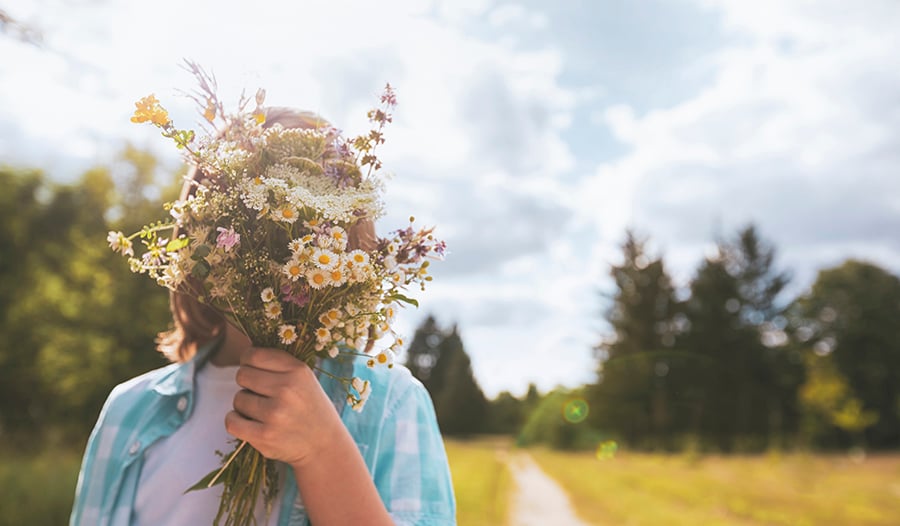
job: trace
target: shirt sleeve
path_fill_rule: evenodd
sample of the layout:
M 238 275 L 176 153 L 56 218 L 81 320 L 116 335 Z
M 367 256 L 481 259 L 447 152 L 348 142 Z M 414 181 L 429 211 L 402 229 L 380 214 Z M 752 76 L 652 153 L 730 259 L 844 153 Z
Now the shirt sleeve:
M 438 426 L 432 401 L 426 389 L 416 379 L 412 380 L 387 409 L 374 473 L 374 481 L 391 516 L 397 525 L 440 526 L 455 524 L 455 503 L 450 472 L 444 445 Z

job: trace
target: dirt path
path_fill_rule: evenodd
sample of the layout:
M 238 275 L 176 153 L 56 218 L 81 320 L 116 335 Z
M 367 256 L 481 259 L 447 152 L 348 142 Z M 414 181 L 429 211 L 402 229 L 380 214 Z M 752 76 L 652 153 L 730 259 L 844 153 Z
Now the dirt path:
M 576 516 L 565 492 L 553 479 L 546 475 L 528 454 L 523 451 L 510 454 L 509 465 L 516 486 L 512 499 L 510 517 L 512 526 L 586 526 L 588 525 Z

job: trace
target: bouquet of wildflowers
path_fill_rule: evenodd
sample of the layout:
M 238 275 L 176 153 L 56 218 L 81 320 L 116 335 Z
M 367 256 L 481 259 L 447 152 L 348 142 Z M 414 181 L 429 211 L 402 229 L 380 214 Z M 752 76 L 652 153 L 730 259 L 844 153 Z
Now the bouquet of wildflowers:
M 311 116 L 308 128 L 286 128 L 278 124 L 267 126 L 262 89 L 252 101 L 242 96 L 236 112 L 228 115 L 217 96 L 215 79 L 193 63 L 187 63 L 200 88 L 193 95 L 209 128 L 204 136 L 176 128 L 153 94 L 139 101 L 132 122 L 151 122 L 186 152 L 186 158 L 203 174 L 187 197 L 165 205 L 172 218 L 149 225 L 131 235 L 110 231 L 108 241 L 112 249 L 127 257 L 133 271 L 149 275 L 162 286 L 208 305 L 249 336 L 254 345 L 285 349 L 317 370 L 319 361 L 359 355 L 371 366 L 392 366 L 394 350 L 403 343 L 390 329 L 398 303 L 418 304 L 403 293 L 411 285 L 426 287 L 430 259 L 442 259 L 446 245 L 433 237 L 431 229 L 413 229 L 412 224 L 372 243 L 370 247 L 354 247 L 350 239 L 355 224 L 376 219 L 383 213 L 376 146 L 384 142 L 382 133 L 397 99 L 388 84 L 378 107 L 368 113 L 374 129 L 350 141 L 343 138 L 338 130 Z M 223 467 L 207 475 L 192 490 L 223 482 L 224 490 L 215 524 L 240 525 L 252 523 L 255 505 L 261 493 L 269 507 L 278 488 L 275 465 L 246 443 L 239 443 L 230 455 L 223 455 Z M 339 378 L 347 390 L 347 403 L 360 412 L 371 392 L 370 382 L 355 378 Z M 388 341 L 380 349 L 372 349 L 375 341 Z M 143 253 L 134 253 L 138 239 Z

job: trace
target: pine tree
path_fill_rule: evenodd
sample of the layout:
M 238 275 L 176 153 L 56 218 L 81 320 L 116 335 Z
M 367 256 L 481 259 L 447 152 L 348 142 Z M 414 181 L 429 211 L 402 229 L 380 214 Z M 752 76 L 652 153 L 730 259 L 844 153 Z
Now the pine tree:
M 405 364 L 412 374 L 422 382 L 430 392 L 433 392 L 431 375 L 431 371 L 437 362 L 439 351 L 439 346 L 444 336 L 434 317 L 429 315 L 423 323 L 416 330 L 413 338 L 407 350 Z
M 795 420 L 796 393 L 800 379 L 800 363 L 792 362 L 783 332 L 786 321 L 776 299 L 789 281 L 788 275 L 775 269 L 775 248 L 761 240 L 753 225 L 740 230 L 733 240 L 720 241 L 716 255 L 703 262 L 691 285 L 691 295 L 686 308 L 689 329 L 681 341 L 683 348 L 697 358 L 685 394 L 688 401 L 692 431 L 710 439 L 722 449 L 729 450 L 735 447 L 759 448 L 788 432 L 785 423 Z
M 441 329 L 433 316 L 429 316 L 417 330 L 407 351 L 406 365 L 428 390 L 433 400 L 439 425 L 445 434 L 471 434 L 485 431 L 488 403 L 472 372 L 470 359 L 464 349 L 463 343 L 455 325 L 448 333 Z
M 450 435 L 469 435 L 484 431 L 487 408 L 487 401 L 473 375 L 470 359 L 465 351 L 456 326 L 454 326 L 449 334 L 440 342 L 438 358 L 430 378 L 438 423 L 443 433 Z
M 616 285 L 612 306 L 607 313 L 607 318 L 614 331 L 614 336 L 598 345 L 602 358 L 598 374 L 598 383 L 589 390 L 594 423 L 603 428 L 618 430 L 629 443 L 648 442 L 658 443 L 668 435 L 672 422 L 670 405 L 672 394 L 666 378 L 677 364 L 672 361 L 675 329 L 674 318 L 677 308 L 673 287 L 661 257 L 652 259 L 645 251 L 645 241 L 629 231 L 622 247 L 624 259 L 623 264 L 612 267 L 611 274 Z

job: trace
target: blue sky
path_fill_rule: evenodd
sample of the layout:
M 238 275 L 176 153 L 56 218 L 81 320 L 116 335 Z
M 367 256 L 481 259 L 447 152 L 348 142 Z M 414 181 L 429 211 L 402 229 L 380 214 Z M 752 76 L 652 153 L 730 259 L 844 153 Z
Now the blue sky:
M 589 348 L 603 334 L 601 290 L 609 289 L 608 265 L 616 260 L 626 226 L 652 236 L 653 247 L 664 254 L 677 283 L 683 287 L 715 238 L 753 220 L 780 251 L 779 263 L 795 273 L 794 292 L 808 286 L 817 270 L 857 256 L 900 272 L 900 56 L 900 4 L 892 0 L 838 1 L 613 0 L 500 2 L 491 0 L 343 2 L 232 2 L 160 0 L 151 4 L 116 0 L 29 0 L 0 3 L 1 9 L 44 32 L 42 48 L 0 36 L 0 162 L 41 166 L 64 180 L 93 164 L 111 162 L 126 140 L 158 152 L 172 168 L 180 161 L 153 131 L 128 122 L 135 99 L 154 91 L 181 124 L 196 122 L 192 106 L 176 92 L 192 81 L 177 64 L 186 56 L 216 72 L 223 98 L 234 101 L 242 89 L 267 88 L 269 103 L 316 110 L 350 133 L 364 129 L 364 115 L 386 80 L 397 87 L 400 105 L 383 154 L 391 178 L 383 231 L 399 226 L 409 214 L 438 227 L 453 252 L 440 267 L 420 311 L 405 311 L 399 328 L 408 334 L 429 311 L 446 325 L 458 322 L 477 377 L 489 395 L 505 389 L 521 394 L 530 381 L 545 389 L 591 381 L 596 366 Z

